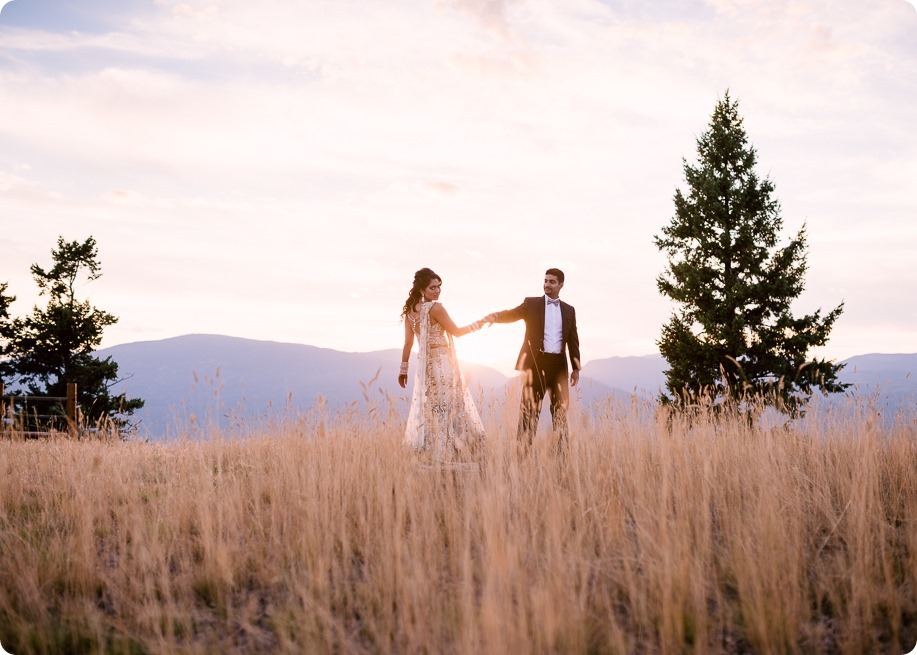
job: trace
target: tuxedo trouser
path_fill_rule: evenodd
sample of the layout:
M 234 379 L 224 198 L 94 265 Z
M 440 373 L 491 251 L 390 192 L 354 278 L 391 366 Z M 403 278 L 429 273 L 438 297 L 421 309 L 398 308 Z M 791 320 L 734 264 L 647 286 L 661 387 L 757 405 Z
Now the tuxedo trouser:
M 556 445 L 561 448 L 566 445 L 568 431 L 567 412 L 569 401 L 569 392 L 567 359 L 564 353 L 557 354 L 538 352 L 535 357 L 534 367 L 524 371 L 524 382 L 517 436 L 526 449 L 530 447 L 536 433 L 545 394 L 550 393 L 550 408 Z

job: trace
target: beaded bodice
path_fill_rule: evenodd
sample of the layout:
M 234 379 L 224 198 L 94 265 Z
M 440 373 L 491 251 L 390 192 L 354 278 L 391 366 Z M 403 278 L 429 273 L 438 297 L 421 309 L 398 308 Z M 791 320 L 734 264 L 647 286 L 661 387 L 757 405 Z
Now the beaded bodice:
M 443 326 L 438 323 L 431 320 L 428 333 L 428 341 L 427 346 L 431 347 L 448 346 L 448 338 L 444 329 Z
M 432 308 L 432 304 L 422 309 L 421 312 L 426 312 L 426 318 L 429 322 L 429 326 L 427 334 L 427 346 L 440 347 L 448 345 L 448 337 L 442 325 L 434 321 L 429 318 L 429 312 Z M 419 313 L 410 317 L 412 324 L 412 330 L 417 337 L 421 334 L 420 323 L 422 315 L 423 314 Z

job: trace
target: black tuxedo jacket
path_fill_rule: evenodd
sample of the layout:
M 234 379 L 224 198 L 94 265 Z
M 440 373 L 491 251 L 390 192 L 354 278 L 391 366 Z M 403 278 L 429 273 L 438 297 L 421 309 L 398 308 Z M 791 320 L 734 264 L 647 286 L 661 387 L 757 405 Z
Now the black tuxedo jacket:
M 544 336 L 545 296 L 537 297 L 528 297 L 516 308 L 496 313 L 496 323 L 509 323 L 524 319 L 526 326 L 525 338 L 515 368 L 521 371 L 533 368 L 535 354 L 543 349 Z M 562 322 L 562 353 L 568 353 L 574 371 L 581 369 L 578 332 L 574 307 L 562 301 L 560 303 Z

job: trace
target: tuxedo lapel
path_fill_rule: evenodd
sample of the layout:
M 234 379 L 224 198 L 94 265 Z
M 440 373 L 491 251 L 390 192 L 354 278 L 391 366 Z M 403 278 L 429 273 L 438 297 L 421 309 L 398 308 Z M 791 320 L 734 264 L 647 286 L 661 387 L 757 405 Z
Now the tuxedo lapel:
M 536 350 L 541 350 L 543 346 L 545 326 L 545 297 L 543 296 L 533 303 L 535 310 L 535 315 L 533 318 L 533 326 L 532 335 L 533 344 Z
M 571 315 L 570 317 L 571 307 L 566 302 L 561 301 L 560 305 L 562 322 L 562 334 L 564 342 L 566 342 L 569 328 L 571 324 Z

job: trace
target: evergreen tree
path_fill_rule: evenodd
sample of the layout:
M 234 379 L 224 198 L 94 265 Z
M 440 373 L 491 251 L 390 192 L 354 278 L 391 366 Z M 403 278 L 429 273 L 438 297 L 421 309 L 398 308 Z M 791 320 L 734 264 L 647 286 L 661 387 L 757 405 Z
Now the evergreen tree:
M 117 322 L 117 317 L 94 307 L 88 302 L 77 299 L 77 287 L 100 278 L 101 272 L 96 242 L 92 236 L 83 242 L 67 242 L 60 236 L 56 250 L 52 250 L 53 266 L 47 271 L 35 263 L 31 268 L 33 278 L 48 301 L 44 308 L 35 307 L 29 316 L 11 321 L 7 350 L 9 356 L 8 367 L 16 377 L 17 382 L 24 385 L 32 395 L 65 396 L 67 383 L 77 383 L 77 398 L 83 418 L 94 424 L 110 422 L 123 428 L 127 422 L 124 418 L 143 406 L 143 400 L 126 398 L 125 394 L 111 396 L 110 389 L 118 380 L 118 365 L 109 357 L 101 360 L 92 354 L 100 344 L 104 328 Z
M 691 403 L 696 396 L 707 393 L 730 403 L 754 395 L 793 415 L 800 411 L 815 387 L 824 393 L 840 391 L 847 386 L 838 382 L 837 374 L 843 365 L 806 357 L 810 348 L 825 344 L 844 303 L 822 316 L 821 310 L 799 317 L 792 316 L 790 305 L 803 291 L 806 268 L 806 232 L 804 227 L 783 247 L 778 246 L 782 224 L 779 202 L 773 197 L 774 183 L 756 174 L 757 151 L 749 145 L 737 103 L 727 95 L 717 103 L 707 131 L 697 139 L 698 164 L 682 163 L 688 191 L 675 190 L 675 214 L 654 244 L 669 257 L 668 269 L 656 279 L 659 291 L 678 304 L 657 343 L 670 368 L 666 373 L 668 391 L 676 403 Z
M 15 296 L 10 296 L 6 294 L 8 287 L 8 283 L 0 283 L 0 385 L 6 384 L 11 374 L 8 359 L 9 342 L 12 335 L 12 322 L 9 311 L 9 307 L 15 299 Z

